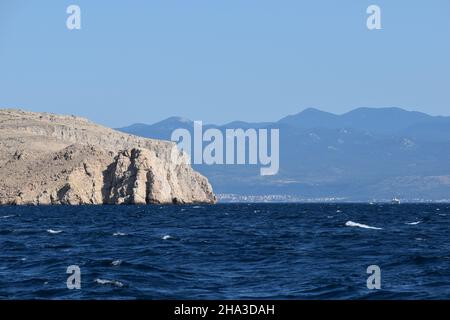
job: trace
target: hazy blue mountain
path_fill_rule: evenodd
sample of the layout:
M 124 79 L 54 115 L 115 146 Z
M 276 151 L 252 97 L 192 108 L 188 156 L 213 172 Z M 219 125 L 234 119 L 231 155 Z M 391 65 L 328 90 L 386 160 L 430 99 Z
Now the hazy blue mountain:
M 223 194 L 258 195 L 270 194 L 287 195 L 301 199 L 312 198 L 337 197 L 349 200 L 389 199 L 395 196 L 407 199 L 450 199 L 450 117 L 435 117 L 423 113 L 406 111 L 398 108 L 384 108 L 378 109 L 360 108 L 341 115 L 336 115 L 311 108 L 272 123 L 251 123 L 236 121 L 222 126 L 206 125 L 204 129 L 214 127 L 223 131 L 228 128 L 278 128 L 280 132 L 280 172 L 274 176 L 259 176 L 259 166 L 194 165 L 194 167 L 209 178 L 217 193 Z M 119 130 L 133 134 L 154 138 L 169 139 L 173 130 L 181 127 L 192 131 L 193 122 L 186 119 L 173 117 L 152 125 L 136 124 Z
M 297 114 L 288 116 L 278 121 L 279 124 L 285 124 L 298 127 L 299 128 L 335 128 L 340 127 L 340 117 L 337 115 L 319 110 L 314 108 L 308 108 Z
M 348 128 L 358 129 L 364 131 L 369 131 L 375 133 L 383 133 L 388 134 L 402 131 L 413 125 L 433 119 L 433 117 L 423 113 L 403 110 L 399 108 L 358 108 L 342 115 L 337 115 L 311 108 L 309 108 L 297 114 L 286 117 L 277 122 L 283 124 L 287 124 L 301 128 L 327 128 L 331 129 Z
M 450 129 L 450 117 L 435 117 L 426 121 L 417 123 L 410 126 L 402 130 L 402 134 L 413 138 L 418 140 L 425 141 L 437 142 L 442 141 L 448 141 L 449 137 Z
M 408 111 L 398 108 L 359 108 L 345 114 L 340 117 L 342 120 L 344 126 L 367 131 L 383 133 L 392 133 L 399 132 L 415 124 L 430 120 L 432 117 L 426 114 L 412 111 Z
M 171 134 L 175 129 L 182 128 L 191 129 L 193 126 L 193 121 L 185 118 L 179 117 L 171 117 L 159 122 L 152 125 L 145 124 L 139 123 L 130 125 L 130 126 L 118 129 L 120 131 L 127 133 L 144 137 L 149 137 L 159 139 L 170 140 Z

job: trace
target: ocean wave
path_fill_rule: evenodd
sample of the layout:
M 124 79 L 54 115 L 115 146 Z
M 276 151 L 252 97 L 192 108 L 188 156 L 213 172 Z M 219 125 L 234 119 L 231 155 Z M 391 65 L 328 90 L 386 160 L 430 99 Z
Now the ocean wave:
M 421 223 L 423 221 L 417 221 L 415 222 L 406 223 L 404 224 L 411 225 L 417 225 Z
M 14 215 L 4 215 L 6 216 L 2 216 L 1 218 L 5 219 L 8 218 L 16 216 Z
M 112 285 L 118 287 L 122 287 L 125 285 L 121 282 L 116 280 L 110 280 L 97 278 L 97 279 L 93 280 L 98 284 L 105 285 Z
M 114 235 L 112 236 L 125 236 L 128 234 L 120 232 L 116 232 L 112 234 Z
M 15 299 L 66 299 L 70 296 L 75 299 L 106 299 L 110 300 L 137 299 L 215 299 L 223 297 L 223 291 L 209 290 L 205 281 L 205 272 L 214 278 L 218 287 L 228 287 L 230 271 L 238 278 L 234 290 L 227 290 L 227 297 L 238 299 L 269 299 L 279 297 L 289 299 L 391 299 L 391 290 L 396 292 L 395 298 L 402 299 L 418 298 L 431 299 L 444 299 L 449 296 L 445 286 L 429 286 L 436 281 L 446 282 L 446 269 L 450 260 L 447 219 L 450 215 L 450 208 L 436 211 L 433 204 L 420 204 L 394 207 L 386 206 L 384 210 L 378 210 L 378 204 L 371 211 L 367 205 L 349 204 L 338 209 L 344 213 L 336 213 L 336 205 L 288 204 L 224 204 L 200 209 L 167 206 L 165 210 L 148 209 L 149 213 L 134 219 L 135 206 L 117 206 L 105 207 L 113 218 L 105 222 L 105 211 L 92 206 L 32 207 L 7 208 L 1 215 L 17 215 L 13 218 L 0 219 L 0 263 L 4 277 L 14 280 L 14 284 L 0 288 L 0 296 Z M 354 271 L 354 256 L 377 257 L 376 261 L 368 262 L 387 268 L 391 274 L 405 275 L 399 283 L 393 283 L 389 288 L 366 295 L 361 288 L 361 277 L 330 277 L 330 269 L 321 267 L 316 260 L 339 257 L 339 272 L 351 275 Z M 65 277 L 65 269 L 72 264 L 80 264 L 84 289 L 71 296 L 50 280 Z M 311 272 L 305 273 L 298 266 L 298 259 L 292 259 L 293 249 L 303 253 L 302 262 Z M 261 287 L 247 280 L 250 273 L 267 285 Z M 383 228 L 379 230 L 353 227 L 356 223 Z M 61 234 L 47 234 L 46 229 L 63 230 Z M 275 254 L 277 258 L 273 267 L 267 259 Z M 198 216 L 205 208 L 210 214 Z M 77 232 L 68 229 L 68 225 L 74 225 Z M 183 208 L 187 209 L 185 214 L 176 214 Z M 420 225 L 405 225 L 420 220 Z M 391 254 L 387 255 L 379 254 L 382 249 Z M 166 235 L 175 239 L 161 240 Z M 301 282 L 288 280 L 301 277 Z M 170 268 L 171 264 L 186 268 Z M 264 215 L 253 214 L 259 209 Z M 195 288 L 191 290 L 179 290 L 186 287 Z M 73 257 L 80 257 L 81 261 L 74 261 Z M 49 280 L 49 286 L 42 285 Z M 322 248 L 318 253 L 317 244 Z
M 115 260 L 110 263 L 114 266 L 118 266 L 122 264 L 122 260 Z
M 166 235 L 162 237 L 162 240 L 168 240 L 173 239 L 173 237 L 169 235 Z
M 345 224 L 346 226 L 351 227 L 356 227 L 368 229 L 381 230 L 383 229 L 381 228 L 370 226 L 363 224 L 358 223 L 351 221 L 347 221 Z
M 63 232 L 62 230 L 58 230 L 48 229 L 47 232 L 51 234 L 58 234 Z

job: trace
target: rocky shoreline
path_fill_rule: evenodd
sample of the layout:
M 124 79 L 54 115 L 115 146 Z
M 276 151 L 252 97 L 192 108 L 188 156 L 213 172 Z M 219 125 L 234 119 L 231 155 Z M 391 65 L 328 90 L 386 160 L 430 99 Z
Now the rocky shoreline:
M 185 155 L 179 152 L 174 143 L 165 141 L 143 138 L 123 133 L 98 125 L 80 117 L 30 112 L 13 109 L 0 109 L 0 205 L 49 205 L 154 204 L 168 204 L 217 203 L 211 186 L 206 178 L 191 168 Z

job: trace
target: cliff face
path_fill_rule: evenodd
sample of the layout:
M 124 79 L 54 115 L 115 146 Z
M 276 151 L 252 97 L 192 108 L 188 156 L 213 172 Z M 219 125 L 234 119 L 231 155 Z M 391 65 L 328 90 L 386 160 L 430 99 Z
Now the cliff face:
M 35 113 L 9 109 L 0 109 L 0 204 L 33 204 L 37 205 L 56 204 L 146 204 L 157 203 L 162 204 L 215 203 L 216 199 L 211 186 L 206 178 L 194 171 L 188 163 L 188 158 L 178 151 L 174 143 L 143 138 L 121 133 L 74 116 L 62 116 L 44 113 Z

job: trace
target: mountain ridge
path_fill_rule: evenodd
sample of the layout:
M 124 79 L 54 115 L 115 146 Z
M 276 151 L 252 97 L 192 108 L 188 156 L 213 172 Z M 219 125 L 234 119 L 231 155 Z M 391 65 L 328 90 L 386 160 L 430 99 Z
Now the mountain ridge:
M 195 169 L 208 176 L 218 194 L 258 195 L 279 194 L 307 198 L 322 198 L 326 197 L 353 200 L 389 199 L 395 196 L 406 199 L 450 199 L 450 153 L 444 151 L 450 149 L 450 117 L 428 115 L 423 113 L 395 108 L 359 108 L 340 115 L 335 115 L 309 108 L 289 118 L 267 123 L 233 122 L 246 128 L 278 128 L 280 132 L 280 169 L 278 175 L 271 177 L 259 177 L 257 168 L 250 165 L 242 166 L 194 165 Z M 156 124 L 147 126 L 139 133 L 144 136 L 170 139 L 171 130 L 179 128 L 182 124 L 172 123 L 171 128 L 161 128 Z M 212 127 L 217 128 L 223 132 L 234 123 L 224 125 L 204 125 L 204 130 Z M 120 130 L 133 134 L 132 130 L 121 128 Z M 299 123 L 295 123 L 295 116 L 300 117 Z M 191 126 L 183 126 L 192 132 Z M 326 121 L 321 120 L 324 115 Z M 306 119 L 317 116 L 311 120 Z
M 450 121 L 450 116 L 434 116 L 418 111 L 411 111 L 396 107 L 384 107 L 380 108 L 360 107 L 341 114 L 337 114 L 320 110 L 320 109 L 309 107 L 297 113 L 286 116 L 278 120 L 261 122 L 252 122 L 236 120 L 221 125 L 209 123 L 203 123 L 207 127 L 231 127 L 236 125 L 241 125 L 244 127 L 260 127 L 263 125 L 286 124 L 308 129 L 317 128 L 343 128 L 345 127 L 357 129 L 362 129 L 366 123 L 358 124 L 357 122 L 367 119 L 371 121 L 384 121 L 389 120 L 389 125 L 396 128 L 399 131 L 403 130 L 410 126 L 428 122 L 433 120 L 440 121 Z M 193 124 L 194 120 L 176 116 L 173 116 L 151 124 L 135 123 L 128 126 L 118 128 L 116 129 L 125 132 L 135 126 L 139 126 L 140 128 L 157 127 L 169 124 L 169 127 L 180 127 L 181 122 L 184 126 Z M 387 132 L 395 131 L 392 128 L 377 130 L 374 131 Z M 394 121 L 399 119 L 403 120 L 400 124 Z M 382 114 L 382 117 L 374 118 L 378 114 Z M 331 120 L 335 122 L 330 124 Z

